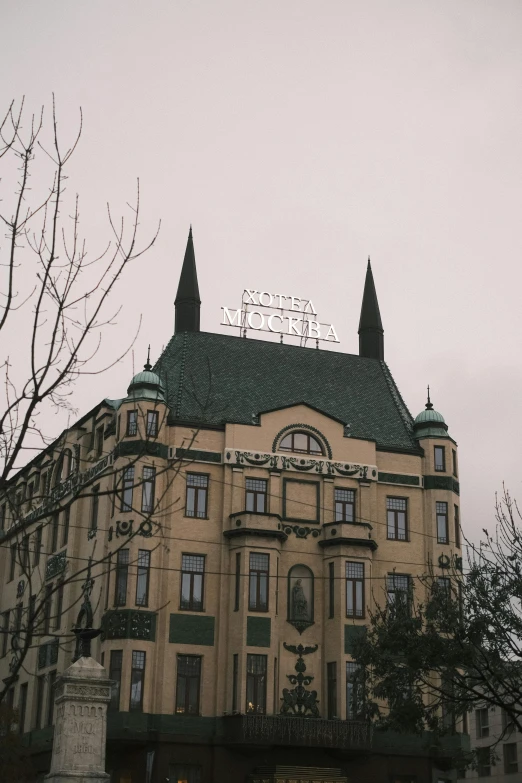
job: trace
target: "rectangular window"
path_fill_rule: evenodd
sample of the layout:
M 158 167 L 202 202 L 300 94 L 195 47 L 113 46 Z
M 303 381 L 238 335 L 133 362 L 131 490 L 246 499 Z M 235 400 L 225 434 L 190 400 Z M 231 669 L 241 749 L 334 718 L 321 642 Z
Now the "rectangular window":
M 143 469 L 142 496 L 142 512 L 150 514 L 154 512 L 155 488 L 155 480 L 156 470 L 154 467 L 146 466 Z
M 268 590 L 269 568 L 269 554 L 250 553 L 249 588 L 249 611 L 268 611 Z
M 246 498 L 245 505 L 246 511 L 262 513 L 267 512 L 267 480 L 247 478 L 245 483 L 246 489 Z
M 14 625 L 14 631 L 17 635 L 21 630 L 22 626 L 23 610 L 23 602 L 19 602 L 16 606 L 15 612 Z
M 451 581 L 450 577 L 438 576 L 436 579 L 436 586 L 439 591 L 444 594 L 446 598 L 451 598 Z
M 96 431 L 96 456 L 101 457 L 103 453 L 104 426 L 100 426 Z
M 117 553 L 116 571 L 115 580 L 115 593 L 114 606 L 125 606 L 126 602 L 129 564 L 129 549 L 120 549 Z
M 199 710 L 200 687 L 201 671 L 201 656 L 189 655 L 177 655 L 177 662 L 176 708 L 176 714 L 199 715 Z
M 138 429 L 138 414 L 137 410 L 129 410 L 127 413 L 127 419 L 126 436 L 136 436 Z
M 205 557 L 201 555 L 182 554 L 181 592 L 180 609 L 184 610 L 199 611 L 203 611 L 204 570 L 205 566 Z
M 233 657 L 232 687 L 232 712 L 238 712 L 238 680 L 239 658 L 238 654 L 234 654 Z
M 455 538 L 455 544 L 458 549 L 461 545 L 460 536 L 460 523 L 459 510 L 459 506 L 455 504 L 454 507 L 454 516 Z
M 34 594 L 30 596 L 29 602 L 27 630 L 29 638 L 29 643 L 32 643 L 33 634 L 37 631 L 38 627 L 38 622 L 36 616 L 36 606 L 37 596 Z
M 457 467 L 457 455 L 456 450 L 452 449 L 452 471 L 454 476 L 456 477 L 458 476 Z
M 44 703 L 45 681 L 45 675 L 40 675 L 42 676 L 37 677 L 36 692 L 35 720 L 35 729 L 39 729 L 42 728 L 43 707 Z
M 434 467 L 435 471 L 440 472 L 445 472 L 446 468 L 445 461 L 445 447 L 441 446 L 434 446 Z
M 50 633 L 51 624 L 52 608 L 52 596 L 53 584 L 51 583 L 46 585 L 45 592 L 45 596 L 43 622 L 43 634 L 45 635 Z
M 334 565 L 333 562 L 328 563 L 329 577 L 329 618 L 334 618 L 335 593 Z
M 63 581 L 61 581 L 58 586 L 56 593 L 55 613 L 54 618 L 54 630 L 58 630 L 61 626 L 63 606 L 64 586 Z
M 57 671 L 54 670 L 48 673 L 48 700 L 47 705 L 46 726 L 53 726 L 54 706 L 54 688 L 56 680 L 57 675 Z
M 20 734 L 24 734 L 26 714 L 27 705 L 28 683 L 23 683 L 20 687 L 18 709 L 18 729 Z
M 395 574 L 396 573 L 387 575 L 387 599 L 389 604 L 400 605 L 407 609 L 409 609 L 411 584 L 409 575 Z
M 335 491 L 335 521 L 354 522 L 355 518 L 355 491 L 352 490 L 336 488 Z
M 246 713 L 266 714 L 267 656 L 265 655 L 247 654 L 246 704 Z
M 155 438 L 158 434 L 158 425 L 159 415 L 158 411 L 147 411 L 146 432 L 146 436 Z
M 143 708 L 143 696 L 146 653 L 141 651 L 132 651 L 131 685 L 129 711 L 137 711 L 141 712 Z
M 92 488 L 91 509 L 90 529 L 93 531 L 97 530 L 98 524 L 99 498 L 100 485 L 97 485 Z
M 354 562 L 346 562 L 346 616 L 354 618 L 364 618 L 364 563 Z
M 361 670 L 359 665 L 353 662 L 346 662 L 346 714 L 347 720 L 360 718 L 364 698 L 364 694 L 362 684 Z
M 407 499 L 395 497 L 387 497 L 387 538 L 403 541 L 407 541 L 408 536 L 407 517 Z
M 437 501 L 436 504 L 437 534 L 437 539 L 438 543 L 445 544 L 449 543 L 448 530 L 448 506 L 447 502 L 443 502 Z
M 477 773 L 479 777 L 491 777 L 491 764 L 490 747 L 483 747 L 481 748 L 477 748 Z
M 10 611 L 9 610 L 2 612 L 2 657 L 6 657 L 8 647 L 9 635 Z
M 146 607 L 148 604 L 149 574 L 150 574 L 150 551 L 146 550 L 139 550 L 138 553 L 136 591 L 136 605 Z
M 58 545 L 59 518 L 59 513 L 53 513 L 51 521 L 51 529 L 50 552 L 52 553 L 56 552 Z
M 336 662 L 327 663 L 327 713 L 328 719 L 332 719 L 337 718 L 337 669 Z
M 488 708 L 482 708 L 475 711 L 476 721 L 476 737 L 479 738 L 489 737 L 489 712 Z
M 68 541 L 69 530 L 70 524 L 70 507 L 67 507 L 64 512 L 63 518 L 63 522 L 62 541 L 61 546 L 64 547 L 67 545 Z
M 121 511 L 132 511 L 134 478 L 134 466 L 131 466 L 124 469 L 123 473 L 122 484 Z
M 235 586 L 234 607 L 234 611 L 239 611 L 240 595 L 240 581 L 241 573 L 240 575 L 241 563 L 241 555 L 238 551 L 235 558 Z
M 109 704 L 108 709 L 112 711 L 118 711 L 120 707 L 120 695 L 122 671 L 123 651 L 121 650 L 112 650 L 110 653 L 110 659 L 109 678 L 114 681 L 111 692 L 111 700 Z
M 515 727 L 512 720 L 505 708 L 502 708 L 501 712 L 502 730 L 505 732 L 510 731 Z
M 20 546 L 20 571 L 21 575 L 27 574 L 29 566 L 29 552 L 30 544 L 28 535 L 25 535 L 22 539 Z
M 194 765 L 179 765 L 178 764 L 169 766 L 169 775 L 168 780 L 172 783 L 201 783 L 202 779 L 201 774 L 201 767 Z
M 517 743 L 508 743 L 503 745 L 503 750 L 504 772 L 508 774 L 518 772 L 518 768 Z
M 208 486 L 209 480 L 207 475 L 202 474 L 186 473 L 186 500 L 185 515 L 188 517 L 207 518 L 208 494 Z
M 40 562 L 40 557 L 42 550 L 42 533 L 43 529 L 40 525 L 40 527 L 36 528 L 34 536 L 33 566 L 36 567 Z
M 10 558 L 9 577 L 9 581 L 12 581 L 14 579 L 15 571 L 16 560 L 17 546 L 16 544 L 12 544 L 10 548 Z
M 5 530 L 7 517 L 7 504 L 4 503 L 0 508 L 0 530 Z

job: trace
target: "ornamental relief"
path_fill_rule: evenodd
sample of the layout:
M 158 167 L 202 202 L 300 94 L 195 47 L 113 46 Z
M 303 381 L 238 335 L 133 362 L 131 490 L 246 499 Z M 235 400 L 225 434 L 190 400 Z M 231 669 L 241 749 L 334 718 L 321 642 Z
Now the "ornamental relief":
M 304 473 L 309 473 L 331 477 L 336 476 L 372 480 L 377 480 L 377 467 L 352 463 L 347 463 L 312 457 L 298 457 L 254 451 L 246 451 L 234 449 L 225 449 L 224 454 L 224 464 L 242 467 L 249 466 L 265 467 L 271 470 L 286 471 L 294 471 Z

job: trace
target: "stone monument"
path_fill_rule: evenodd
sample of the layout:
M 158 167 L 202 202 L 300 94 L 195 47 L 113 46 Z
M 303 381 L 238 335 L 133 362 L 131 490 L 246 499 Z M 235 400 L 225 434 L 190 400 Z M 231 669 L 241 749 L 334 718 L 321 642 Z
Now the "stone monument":
M 106 783 L 111 777 L 105 771 L 106 739 L 106 720 L 107 706 L 111 698 L 111 681 L 107 677 L 106 671 L 91 655 L 90 648 L 91 640 L 100 634 L 101 630 L 92 628 L 93 616 L 90 598 L 93 587 L 91 575 L 91 563 L 89 559 L 86 581 L 82 587 L 83 601 L 74 630 L 77 640 L 75 659 L 71 666 L 57 679 L 55 689 L 55 722 L 51 769 L 45 780 L 52 783 Z

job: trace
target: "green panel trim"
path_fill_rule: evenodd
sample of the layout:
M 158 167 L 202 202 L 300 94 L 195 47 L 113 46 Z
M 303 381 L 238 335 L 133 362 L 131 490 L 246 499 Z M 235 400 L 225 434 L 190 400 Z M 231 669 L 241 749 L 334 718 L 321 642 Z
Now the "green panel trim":
M 247 616 L 247 633 L 246 642 L 247 646 L 262 647 L 270 647 L 271 637 L 271 618 L 267 617 Z
M 396 484 L 404 484 L 414 486 L 420 486 L 420 477 L 411 475 L 389 473 L 387 472 L 379 472 L 378 477 L 378 481 L 380 482 Z
M 217 463 L 221 463 L 222 460 L 221 453 L 217 452 L 203 451 L 199 450 L 185 449 L 177 447 L 175 453 L 177 458 L 181 459 Z
M 320 522 L 320 487 L 319 482 L 309 481 L 303 479 L 283 478 L 283 519 L 286 520 L 299 522 L 318 523 Z M 289 483 L 309 484 L 315 486 L 316 492 L 316 513 L 315 518 L 296 518 L 288 517 L 286 513 L 286 488 Z
M 170 614 L 169 642 L 172 643 L 197 645 L 214 646 L 215 617 L 211 616 L 183 614 Z
M 157 614 L 151 611 L 123 609 L 121 610 L 110 610 L 105 613 L 102 618 L 102 640 L 109 639 L 137 639 L 145 641 L 155 641 L 156 635 L 156 630 Z
M 436 489 L 450 491 L 460 496 L 460 483 L 450 476 L 446 476 L 424 475 L 424 489 Z
M 365 625 L 352 625 L 346 624 L 344 630 L 344 652 L 349 655 L 353 655 L 353 646 L 357 639 L 359 639 L 367 630 Z
M 116 446 L 114 454 L 115 459 L 126 456 L 154 456 L 168 460 L 168 446 L 151 440 L 146 440 L 136 439 L 134 440 L 123 440 Z

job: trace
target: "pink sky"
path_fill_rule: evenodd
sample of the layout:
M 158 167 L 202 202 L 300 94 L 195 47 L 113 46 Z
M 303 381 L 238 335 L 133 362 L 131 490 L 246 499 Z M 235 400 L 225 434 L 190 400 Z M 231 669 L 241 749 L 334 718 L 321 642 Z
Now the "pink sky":
M 100 358 L 113 356 L 144 316 L 135 351 L 136 370 L 143 364 L 149 341 L 154 358 L 172 334 L 175 296 L 188 230 L 192 222 L 202 301 L 202 330 L 220 331 L 220 306 L 237 307 L 244 287 L 311 297 L 323 321 L 335 324 L 341 343 L 328 349 L 357 353 L 357 330 L 367 256 L 371 257 L 384 327 L 386 359 L 413 416 L 424 407 L 426 383 L 460 448 L 463 525 L 474 536 L 493 522 L 494 495 L 504 480 L 521 502 L 521 269 L 522 6 L 519 0 L 408 1 L 284 0 L 206 2 L 95 0 L 84 3 L 3 0 L 0 58 L 0 107 L 25 94 L 33 111 L 56 94 L 62 135 L 73 134 L 81 104 L 85 116 L 84 135 L 71 170 L 70 195 L 79 190 L 82 201 L 82 226 L 94 253 L 109 237 L 105 221 L 106 200 L 118 214 L 133 197 L 136 175 L 141 179 L 144 238 L 160 217 L 163 225 L 156 247 L 128 271 L 116 299 L 125 306 L 118 325 L 105 336 Z M 102 377 L 86 377 L 76 391 L 76 406 L 84 413 L 102 397 L 122 397 L 133 372 L 131 357 Z M 64 422 L 53 416 L 47 429 L 58 434 Z

